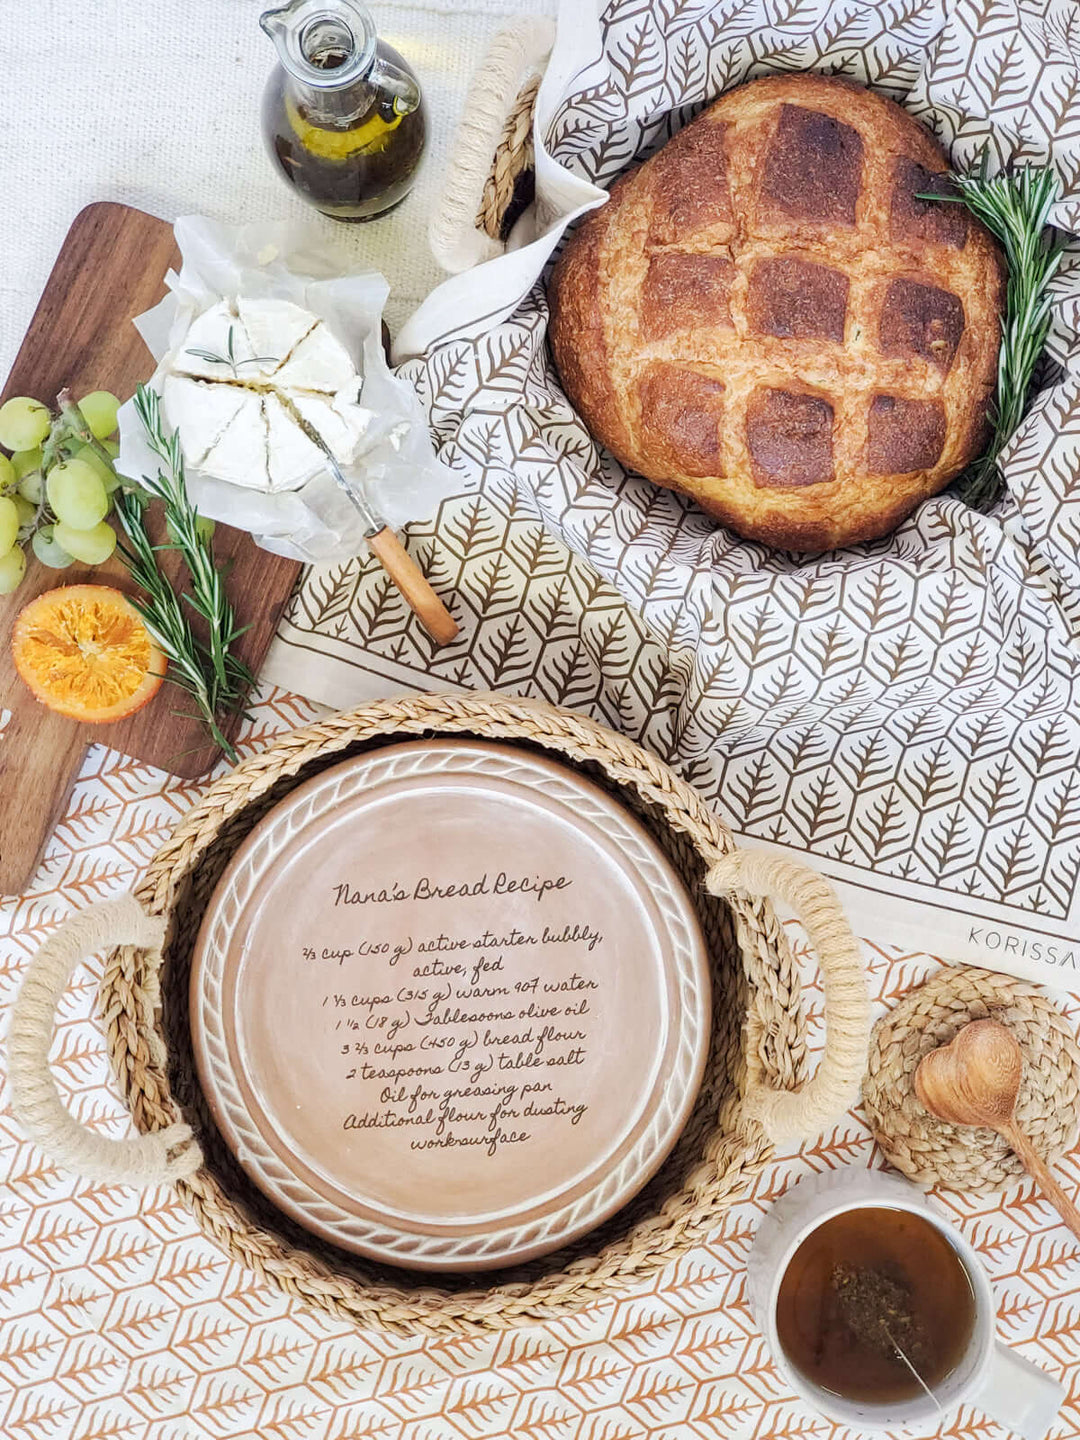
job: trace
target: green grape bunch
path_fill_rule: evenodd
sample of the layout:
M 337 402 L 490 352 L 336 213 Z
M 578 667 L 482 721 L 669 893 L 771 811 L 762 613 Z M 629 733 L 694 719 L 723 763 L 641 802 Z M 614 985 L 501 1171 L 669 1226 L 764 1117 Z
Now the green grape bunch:
M 15 592 L 25 574 L 28 548 L 40 563 L 59 571 L 75 563 L 98 566 L 110 557 L 116 545 L 116 533 L 107 518 L 121 480 L 112 464 L 120 450 L 113 437 L 117 427 L 118 397 L 99 389 L 74 402 L 63 391 L 56 415 L 37 399 L 15 396 L 0 406 L 0 444 L 10 455 L 0 452 L 0 596 Z

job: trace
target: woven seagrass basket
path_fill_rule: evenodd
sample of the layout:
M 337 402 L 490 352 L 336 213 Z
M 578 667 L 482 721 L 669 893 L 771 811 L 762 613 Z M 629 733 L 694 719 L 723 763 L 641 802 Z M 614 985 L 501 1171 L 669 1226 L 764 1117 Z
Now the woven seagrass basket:
M 763 851 L 738 850 L 724 825 L 693 789 L 641 747 L 582 717 L 536 702 L 484 696 L 419 696 L 373 703 L 292 732 L 216 781 L 177 826 L 133 893 L 74 916 L 38 951 L 13 1013 L 8 1056 L 15 1107 L 28 1132 L 58 1160 L 88 1176 L 137 1184 L 172 1182 L 202 1230 L 229 1254 L 286 1293 L 362 1326 L 403 1334 L 477 1333 L 564 1315 L 644 1280 L 713 1231 L 727 1206 L 744 1194 L 781 1136 L 811 1137 L 854 1098 L 867 1055 L 868 1003 L 858 950 L 829 885 L 811 871 Z M 237 846 L 261 817 L 301 782 L 355 754 L 402 740 L 439 735 L 482 737 L 553 754 L 614 794 L 646 824 L 681 875 L 697 905 L 709 949 L 713 976 L 714 1027 L 703 1085 L 685 1130 L 661 1170 L 627 1207 L 583 1240 L 511 1272 L 432 1278 L 360 1260 L 317 1241 L 278 1212 L 246 1178 L 215 1128 L 196 1082 L 187 1014 L 187 986 L 193 946 L 212 890 Z M 115 1141 L 81 1129 L 60 1101 L 46 1061 L 55 1003 L 79 959 L 112 944 L 100 989 L 109 1053 L 139 1135 Z M 768 896 L 777 896 L 799 913 L 825 977 L 827 1042 L 812 1078 L 808 1078 L 805 1021 L 793 958 Z

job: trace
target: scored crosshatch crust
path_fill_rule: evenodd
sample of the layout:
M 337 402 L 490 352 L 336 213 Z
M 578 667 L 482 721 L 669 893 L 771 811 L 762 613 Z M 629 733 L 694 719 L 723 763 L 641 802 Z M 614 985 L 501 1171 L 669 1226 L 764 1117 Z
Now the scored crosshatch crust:
M 931 135 L 896 104 L 839 79 L 804 74 L 753 81 L 723 96 L 649 160 L 617 181 L 606 205 L 585 218 L 556 265 L 549 287 L 551 345 L 564 390 L 593 433 L 625 466 L 692 497 L 709 513 L 748 537 L 797 551 L 827 549 L 882 535 L 895 527 L 922 499 L 941 490 L 980 450 L 996 374 L 1004 270 L 996 245 L 976 221 L 937 214 L 946 205 L 914 198 L 948 163 Z M 880 398 L 895 399 L 911 443 L 871 436 L 871 414 Z M 703 292 L 696 320 L 662 272 L 677 256 L 686 267 L 683 285 Z M 762 446 L 747 415 L 763 413 L 762 393 L 790 397 L 767 424 L 771 442 Z M 808 145 L 831 155 L 829 188 L 806 162 Z M 695 272 L 686 264 L 691 255 L 728 262 L 730 274 Z M 879 474 L 875 467 L 892 463 L 913 467 Z M 727 186 L 734 204 L 715 199 Z M 921 229 L 919 205 L 931 217 Z

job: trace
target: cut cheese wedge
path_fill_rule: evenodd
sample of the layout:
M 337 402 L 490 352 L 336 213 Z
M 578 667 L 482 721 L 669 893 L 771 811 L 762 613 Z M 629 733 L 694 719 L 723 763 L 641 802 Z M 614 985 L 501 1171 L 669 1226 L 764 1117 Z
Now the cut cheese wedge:
M 253 377 L 256 367 L 251 363 L 255 356 L 243 322 L 230 308 L 227 302 L 223 301 L 196 317 L 177 353 L 173 368 L 175 373 L 211 380 L 240 380 Z
M 271 493 L 297 489 L 325 467 L 325 458 L 322 451 L 308 438 L 276 394 L 267 394 L 263 401 L 267 427 L 268 447 L 268 465 Z
M 231 385 L 217 384 L 175 375 L 167 375 L 162 386 L 162 402 L 165 418 L 172 429 L 178 431 L 185 461 L 194 466 L 200 466 L 210 450 L 216 445 L 243 405 L 246 393 L 243 389 Z
M 289 301 L 277 299 L 247 299 L 240 297 L 237 302 L 238 313 L 245 329 L 248 345 L 254 357 L 250 366 L 243 366 L 243 378 L 268 378 L 287 362 L 298 345 L 320 322 L 314 314 Z
M 371 412 L 357 405 L 341 404 L 326 397 L 299 391 L 287 392 L 289 400 L 306 422 L 322 436 L 339 463 L 349 464 L 355 457 L 372 418 Z
M 356 366 L 342 344 L 320 323 L 297 345 L 289 359 L 273 375 L 274 386 L 281 389 L 312 391 L 334 395 L 351 383 L 355 384 L 357 375 Z
M 253 391 L 237 389 L 243 399 L 237 413 L 218 441 L 203 458 L 200 468 L 208 474 L 242 487 L 265 492 L 270 488 L 266 423 L 261 396 Z

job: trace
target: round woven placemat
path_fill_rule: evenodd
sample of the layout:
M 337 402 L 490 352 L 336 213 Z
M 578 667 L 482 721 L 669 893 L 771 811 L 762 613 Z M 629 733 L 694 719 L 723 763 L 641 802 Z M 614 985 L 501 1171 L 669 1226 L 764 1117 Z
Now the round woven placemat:
M 987 1128 L 959 1127 L 933 1118 L 921 1105 L 914 1092 L 914 1075 L 920 1059 L 931 1050 L 948 1043 L 967 1022 L 989 1017 L 1009 1027 L 1019 1042 L 1025 1060 L 1016 1116 L 1041 1156 L 1049 1161 L 1070 1149 L 1075 1142 L 1080 1118 L 1080 1051 L 1062 1014 L 1038 988 L 1021 980 L 971 967 L 945 967 L 908 994 L 874 1026 L 862 1098 L 872 1131 L 887 1160 L 920 1186 L 940 1185 L 973 1193 L 988 1193 L 1011 1185 L 1026 1172 L 1001 1137 Z
M 109 952 L 99 995 L 114 1069 L 140 1134 L 161 1135 L 158 1163 L 176 1161 L 175 1190 L 204 1233 L 236 1261 L 285 1293 L 357 1325 L 403 1336 L 477 1335 L 571 1315 L 623 1290 L 640 1286 L 705 1239 L 770 1160 L 775 1139 L 816 1137 L 847 1106 L 865 1062 L 868 1002 L 859 950 L 828 883 L 782 856 L 737 848 L 717 811 L 652 753 L 584 716 L 533 700 L 481 694 L 431 694 L 391 698 L 333 715 L 278 739 L 211 784 L 149 863 L 126 913 L 136 901 L 152 925 Z M 404 739 L 470 736 L 548 755 L 610 790 L 652 833 L 694 897 L 713 961 L 712 1049 L 694 1111 L 665 1164 L 634 1200 L 603 1226 L 558 1252 L 508 1270 L 434 1277 L 353 1256 L 317 1241 L 274 1208 L 245 1174 L 211 1117 L 193 1065 L 188 1003 L 191 957 L 210 897 L 237 847 L 264 815 L 303 781 L 349 758 Z M 46 1073 L 54 994 L 74 957 L 107 949 L 99 934 L 67 926 L 63 950 L 49 949 L 16 1033 L 29 1112 L 55 1155 L 75 1121 L 57 1138 L 54 1080 Z M 808 1031 L 797 971 L 784 928 L 767 896 L 800 913 L 824 979 L 825 1049 L 808 1078 Z M 106 1173 L 130 1175 L 126 1150 Z M 190 1126 L 183 1152 L 176 1126 Z

